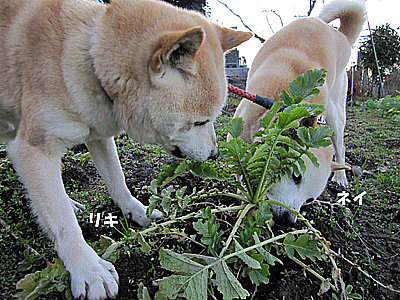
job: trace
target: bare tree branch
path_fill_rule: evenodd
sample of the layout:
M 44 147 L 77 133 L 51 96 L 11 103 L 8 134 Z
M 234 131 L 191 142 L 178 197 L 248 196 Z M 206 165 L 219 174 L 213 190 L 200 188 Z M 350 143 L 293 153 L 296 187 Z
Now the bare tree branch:
M 310 6 L 309 11 L 308 10 L 307 16 L 310 16 L 312 11 L 314 8 L 317 1 L 318 0 L 310 0 L 310 4 L 309 2 Z
M 254 38 L 255 37 L 261 41 L 261 43 L 264 43 L 265 41 L 265 39 L 259 36 L 249 27 L 245 24 L 241 17 L 237 14 L 226 4 L 219 0 L 216 1 L 220 3 L 220 4 L 224 6 L 234 15 L 238 18 L 239 18 L 241 22 L 248 30 L 254 34 Z
M 268 15 L 266 15 L 266 19 L 272 33 L 274 34 L 275 33 L 269 21 Z
M 272 13 L 276 15 L 278 18 L 279 16 L 280 22 L 282 27 L 284 27 L 283 21 L 281 17 L 276 11 L 272 10 L 264 10 L 263 12 L 267 13 L 266 14 L 266 19 L 269 26 L 273 34 L 274 32 L 274 31 L 269 21 L 268 14 L 268 13 Z
M 306 17 L 310 16 L 318 0 L 309 0 L 309 9 L 306 15 L 295 16 L 298 17 Z M 324 3 L 324 0 L 322 0 L 322 3 Z

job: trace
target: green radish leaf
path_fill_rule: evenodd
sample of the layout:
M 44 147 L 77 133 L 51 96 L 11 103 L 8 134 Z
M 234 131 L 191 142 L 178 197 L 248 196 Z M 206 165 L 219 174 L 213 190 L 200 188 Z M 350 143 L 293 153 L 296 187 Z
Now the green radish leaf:
M 283 262 L 278 258 L 273 255 L 267 251 L 262 247 L 258 247 L 257 250 L 260 254 L 262 254 L 267 261 L 268 264 L 274 266 L 276 262 L 281 263 L 279 264 L 283 265 Z M 260 241 L 257 233 L 255 232 L 253 236 L 255 243 L 259 245 Z
M 269 282 L 269 275 L 270 277 L 269 269 L 269 265 L 267 264 L 261 264 L 261 269 L 252 269 L 248 272 L 250 279 L 251 280 L 253 284 L 257 285 L 257 286 L 261 284 L 268 284 Z
M 200 255 L 190 255 L 178 254 L 170 250 L 164 249 L 160 249 L 160 259 L 161 265 L 166 269 L 178 273 L 178 275 L 171 275 L 155 282 L 159 286 L 159 290 L 156 295 L 156 299 L 176 299 L 180 294 L 187 299 L 197 300 L 198 299 L 207 299 L 209 271 L 211 268 L 215 274 L 215 279 L 214 283 L 223 296 L 223 300 L 230 300 L 238 298 L 245 299 L 249 294 L 241 285 L 237 279 L 232 273 L 224 260 Z M 197 258 L 205 261 L 207 265 L 202 265 L 190 259 Z
M 242 299 L 246 299 L 250 295 L 247 290 L 245 290 L 237 279 L 230 270 L 228 266 L 225 261 L 222 261 L 211 268 L 214 270 L 216 277 L 215 283 L 218 289 L 223 295 L 223 300 L 231 300 L 237 298 Z
M 314 70 L 310 70 L 303 74 L 297 77 L 294 81 L 289 84 L 289 89 L 292 95 L 296 100 L 293 104 L 297 104 L 303 100 L 307 101 L 311 99 L 311 97 L 315 96 L 319 94 L 319 89 L 316 87 L 320 87 L 324 84 L 326 75 L 326 70 L 320 69 L 316 69 Z
M 294 104 L 295 102 L 295 101 L 289 94 L 286 90 L 282 90 L 281 94 L 280 92 L 280 97 L 283 101 L 285 105 L 290 106 Z
M 234 118 L 230 123 L 227 128 L 228 132 L 232 135 L 233 138 L 240 138 L 238 137 L 242 134 L 244 121 L 243 122 L 242 118 Z
M 238 257 L 249 267 L 253 269 L 261 269 L 261 266 L 259 262 L 245 253 L 238 255 Z M 244 249 L 243 248 L 236 239 L 235 242 L 235 248 L 236 252 L 237 252 Z
M 285 239 L 283 243 L 287 254 L 291 259 L 294 255 L 294 250 L 298 253 L 302 259 L 309 258 L 313 261 L 315 261 L 315 258 L 320 259 L 321 257 L 321 252 L 318 246 L 318 241 L 312 240 L 309 234 L 304 234 L 299 236 L 296 241 L 292 234 L 289 234 Z
M 262 120 L 261 122 L 261 126 L 267 129 L 268 129 L 273 125 L 272 120 L 273 122 L 274 118 L 278 112 L 283 106 L 283 103 L 279 102 L 275 102 L 268 113 L 266 115 Z

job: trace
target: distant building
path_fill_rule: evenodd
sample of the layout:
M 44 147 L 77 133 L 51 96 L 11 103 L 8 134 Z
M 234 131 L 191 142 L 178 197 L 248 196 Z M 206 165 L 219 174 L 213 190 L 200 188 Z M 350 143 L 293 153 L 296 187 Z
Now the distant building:
M 239 52 L 236 48 L 226 54 L 225 57 L 225 68 L 239 68 L 240 65 L 239 60 Z
M 236 48 L 228 52 L 225 56 L 225 71 L 228 82 L 233 84 L 237 84 L 237 82 L 242 82 L 241 87 L 242 88 L 246 87 L 245 86 L 246 81 L 249 69 L 247 67 L 245 58 L 239 56 L 239 52 Z

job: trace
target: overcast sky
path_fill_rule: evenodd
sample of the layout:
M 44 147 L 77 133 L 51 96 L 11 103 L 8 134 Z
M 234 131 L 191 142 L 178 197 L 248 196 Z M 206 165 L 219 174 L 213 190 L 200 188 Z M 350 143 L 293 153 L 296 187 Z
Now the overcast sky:
M 225 3 L 236 13 L 240 15 L 245 23 L 258 35 L 266 39 L 273 34 L 272 29 L 275 33 L 282 27 L 278 16 L 271 12 L 266 12 L 272 10 L 281 16 L 284 26 L 293 21 L 296 17 L 306 14 L 309 8 L 309 0 L 220 0 Z M 381 24 L 389 23 L 393 29 L 400 26 L 400 0 L 367 0 L 366 3 L 369 21 L 372 29 Z M 228 27 L 236 26 L 240 30 L 247 31 L 238 18 L 216 0 L 208 0 L 208 4 L 211 10 L 211 19 L 221 25 Z M 255 55 L 262 45 L 257 38 L 253 38 L 239 47 L 240 56 L 245 56 L 249 67 Z M 316 5 L 313 11 L 313 15 L 317 14 L 322 5 L 322 0 L 318 0 Z M 361 35 L 364 36 L 368 34 L 366 23 L 364 29 Z M 268 25 L 267 16 L 272 28 Z M 356 55 L 354 53 L 352 60 L 355 60 Z M 330 0 L 325 0 L 326 4 Z

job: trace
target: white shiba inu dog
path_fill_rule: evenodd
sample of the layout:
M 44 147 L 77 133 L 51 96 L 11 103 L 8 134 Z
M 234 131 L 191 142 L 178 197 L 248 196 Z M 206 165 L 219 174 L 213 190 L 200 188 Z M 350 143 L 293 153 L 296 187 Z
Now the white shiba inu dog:
M 249 73 L 247 88 L 249 92 L 273 99 L 278 101 L 280 92 L 284 89 L 288 90 L 289 82 L 293 81 L 297 76 L 311 69 L 323 69 L 327 70 L 326 82 L 320 90 L 320 94 L 313 98 L 311 102 L 323 104 L 326 109 L 324 116 L 328 125 L 335 131 L 336 135 L 332 138 L 333 146 L 313 150 L 320 164 L 319 168 L 314 167 L 309 159 L 305 158 L 307 170 L 302 176 L 285 177 L 271 188 L 268 194 L 269 199 L 279 201 L 299 211 L 304 202 L 311 198 L 317 198 L 323 191 L 332 171 L 336 171 L 333 180 L 344 186 L 348 184 L 345 172 L 349 167 L 345 166 L 345 152 L 343 143 L 344 129 L 346 117 L 347 75 L 345 69 L 350 57 L 351 47 L 355 42 L 361 30 L 366 18 L 366 13 L 364 1 L 346 0 L 335 0 L 324 6 L 318 17 L 311 17 L 298 19 L 282 29 L 271 37 L 260 49 L 254 60 Z M 260 120 L 267 114 L 265 109 L 244 99 L 236 110 L 235 117 L 241 117 L 244 121 L 244 131 L 241 137 L 244 141 L 250 143 L 254 141 L 253 135 L 260 129 Z M 296 216 L 280 206 L 273 206 L 275 217 L 283 223 L 292 223 L 296 221 Z M 326 23 L 339 19 L 341 23 L 338 31 Z M 337 162 L 332 162 L 334 152 Z
M 201 161 L 217 157 L 218 151 L 213 124 L 225 101 L 227 90 L 225 78 L 223 53 L 249 39 L 252 34 L 221 27 L 208 21 L 198 13 L 176 8 L 160 1 L 146 0 L 115 0 L 108 6 L 90 1 L 80 0 L 3 0 L 0 4 L 0 139 L 8 141 L 8 151 L 31 200 L 33 210 L 41 226 L 54 241 L 58 254 L 71 274 L 71 287 L 74 298 L 103 299 L 116 296 L 118 289 L 118 276 L 112 264 L 100 259 L 84 240 L 74 213 L 77 203 L 69 198 L 65 191 L 61 177 L 61 157 L 66 148 L 85 142 L 114 201 L 141 226 L 152 222 L 146 216 L 146 207 L 131 195 L 125 183 L 113 137 L 124 131 L 139 142 L 159 143 L 170 153 L 178 157 L 188 157 Z M 160 217 L 160 212 L 154 211 L 152 219 Z

